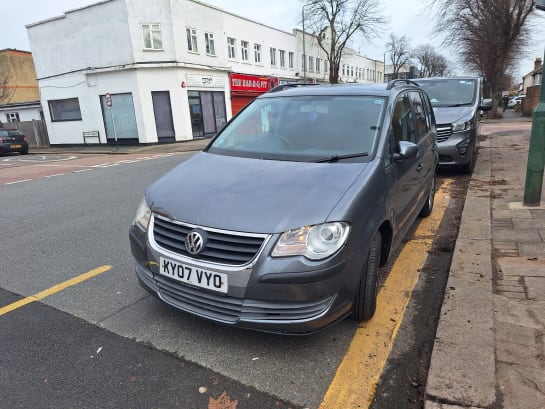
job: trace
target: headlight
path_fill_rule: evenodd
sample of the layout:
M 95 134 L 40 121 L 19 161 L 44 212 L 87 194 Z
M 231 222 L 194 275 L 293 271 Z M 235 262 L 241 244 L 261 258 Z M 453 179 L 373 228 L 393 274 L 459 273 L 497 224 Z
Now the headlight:
M 457 121 L 452 124 L 452 132 L 458 132 L 467 130 L 471 129 L 472 125 L 472 122 L 470 121 Z
M 317 260 L 325 258 L 333 254 L 341 248 L 346 241 L 350 228 L 347 223 L 339 222 L 332 222 L 311 226 L 307 226 L 285 232 L 280 237 L 272 253 L 272 257 L 282 257 L 287 256 L 302 255 L 312 260 Z
M 144 230 L 146 230 L 148 226 L 151 214 L 150 208 L 149 207 L 144 197 L 141 202 L 139 206 L 134 220 L 133 223 L 136 224 Z

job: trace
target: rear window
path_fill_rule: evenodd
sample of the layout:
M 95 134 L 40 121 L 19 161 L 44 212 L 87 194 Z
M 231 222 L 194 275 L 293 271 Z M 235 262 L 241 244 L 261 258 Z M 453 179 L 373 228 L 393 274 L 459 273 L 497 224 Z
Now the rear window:
M 7 137 L 8 136 L 12 137 L 15 136 L 23 136 L 23 134 L 18 130 L 10 130 L 0 129 L 0 137 L 3 136 Z

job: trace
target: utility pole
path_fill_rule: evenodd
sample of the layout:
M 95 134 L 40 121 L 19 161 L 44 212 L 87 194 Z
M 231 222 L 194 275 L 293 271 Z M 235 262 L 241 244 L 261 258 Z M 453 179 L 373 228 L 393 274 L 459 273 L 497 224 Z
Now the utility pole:
M 523 204 L 527 206 L 539 206 L 541 202 L 541 195 L 545 165 L 545 79 L 543 76 L 544 72 L 542 64 L 542 71 L 539 102 L 534 110 L 533 115 L 530 141 L 527 168 L 524 196 Z M 536 0 L 536 8 L 545 12 L 545 0 Z

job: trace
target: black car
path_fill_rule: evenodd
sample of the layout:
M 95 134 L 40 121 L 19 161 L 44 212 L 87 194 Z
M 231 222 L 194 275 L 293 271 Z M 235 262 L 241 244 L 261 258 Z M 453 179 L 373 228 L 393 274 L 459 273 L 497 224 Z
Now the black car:
M 205 149 L 169 172 L 148 188 L 130 230 L 131 249 L 136 261 L 136 274 L 143 287 L 168 304 L 195 315 L 229 325 L 265 331 L 288 333 L 306 333 L 318 330 L 349 315 L 357 321 L 368 320 L 374 315 L 378 288 L 378 267 L 386 263 L 392 248 L 399 244 L 417 217 L 430 215 L 433 206 L 438 159 L 436 149 L 436 126 L 431 105 L 425 92 L 414 84 L 398 80 L 385 85 L 345 85 L 301 87 L 270 92 L 257 98 L 227 124 Z
M 18 152 L 22 154 L 28 154 L 29 150 L 28 141 L 27 137 L 17 129 L 4 129 L 0 128 L 0 154 L 12 152 Z

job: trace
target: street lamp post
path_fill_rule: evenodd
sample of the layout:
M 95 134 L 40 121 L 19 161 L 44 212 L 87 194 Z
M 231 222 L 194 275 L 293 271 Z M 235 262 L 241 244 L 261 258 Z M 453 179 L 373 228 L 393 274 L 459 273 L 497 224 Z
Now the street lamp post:
M 543 66 L 542 71 L 539 101 L 533 113 L 531 133 L 528 157 L 527 169 L 523 204 L 527 206 L 539 206 L 541 201 L 541 194 L 543 183 L 543 178 L 545 166 L 545 82 Z M 545 12 L 545 0 L 538 0 L 535 7 Z

